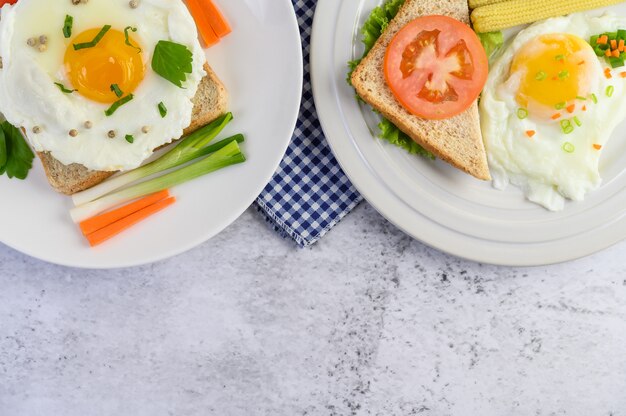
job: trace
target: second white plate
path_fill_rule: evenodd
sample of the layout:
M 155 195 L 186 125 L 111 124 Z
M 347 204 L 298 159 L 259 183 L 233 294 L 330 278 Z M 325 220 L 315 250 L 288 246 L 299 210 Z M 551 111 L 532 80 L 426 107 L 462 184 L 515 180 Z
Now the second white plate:
M 381 2 L 376 0 L 341 2 L 333 0 L 319 0 L 315 17 L 312 41 L 311 63 L 313 87 L 316 105 L 325 133 L 338 160 L 354 184 L 369 202 L 390 221 L 407 233 L 429 245 L 457 256 L 481 262 L 505 265 L 538 265 L 561 262 L 582 257 L 603 249 L 626 238 L 626 176 L 622 173 L 626 162 L 626 124 L 622 125 L 604 150 L 601 171 L 604 181 L 603 187 L 589 195 L 583 203 L 568 203 L 563 213 L 553 213 L 526 201 L 520 191 L 512 186 L 505 192 L 494 189 L 491 184 L 478 181 L 439 161 L 433 162 L 414 156 L 375 138 L 375 117 L 369 107 L 356 103 L 353 89 L 346 83 L 347 62 L 362 53 L 359 30 L 372 9 Z M 610 11 L 626 16 L 626 5 L 620 5 L 594 12 Z

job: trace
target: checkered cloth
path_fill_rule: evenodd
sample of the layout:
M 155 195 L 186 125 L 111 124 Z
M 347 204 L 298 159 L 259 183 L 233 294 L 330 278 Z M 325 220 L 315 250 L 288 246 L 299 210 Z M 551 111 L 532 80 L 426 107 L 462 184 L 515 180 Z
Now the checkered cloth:
M 310 40 L 314 13 L 317 0 L 292 0 L 298 19 L 303 47 L 304 69 L 304 84 L 302 102 L 295 131 L 285 156 L 275 175 L 256 201 L 257 207 L 274 229 L 284 236 L 293 238 L 302 248 L 315 243 L 357 205 L 362 199 L 340 167 L 332 153 L 321 128 L 315 107 L 311 87 L 309 58 Z

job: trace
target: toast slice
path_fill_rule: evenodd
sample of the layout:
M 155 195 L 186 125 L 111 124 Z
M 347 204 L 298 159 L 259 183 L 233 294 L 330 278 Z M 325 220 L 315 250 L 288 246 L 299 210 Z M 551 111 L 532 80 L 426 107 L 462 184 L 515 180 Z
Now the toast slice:
M 39 152 L 38 154 L 49 182 L 55 190 L 66 195 L 70 195 L 92 187 L 100 183 L 114 174 L 116 172 L 93 171 L 79 164 L 64 165 L 46 152 Z M 204 64 L 207 75 L 202 80 L 193 100 L 194 104 L 191 123 L 184 131 L 185 135 L 190 133 L 210 123 L 226 112 L 228 107 L 228 94 L 223 84 L 208 64 Z
M 397 32 L 412 20 L 425 15 L 447 15 L 469 25 L 469 12 L 467 0 L 407 0 L 374 46 L 353 73 L 351 80 L 358 95 L 376 110 L 382 114 L 419 144 L 439 158 L 457 168 L 481 180 L 491 180 L 479 122 L 478 106 L 476 102 L 464 112 L 454 117 L 443 120 L 426 120 L 413 115 L 401 106 L 386 83 L 383 66 L 386 49 Z

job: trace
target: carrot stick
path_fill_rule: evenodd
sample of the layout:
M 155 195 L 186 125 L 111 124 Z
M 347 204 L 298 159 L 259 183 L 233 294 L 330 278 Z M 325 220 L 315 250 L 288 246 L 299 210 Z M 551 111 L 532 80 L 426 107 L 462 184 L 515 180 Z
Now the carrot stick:
M 232 30 L 228 22 L 222 13 L 212 0 L 200 0 L 204 9 L 205 16 L 214 31 L 220 38 L 225 36 L 229 34 Z
M 161 200 L 138 211 L 124 218 L 86 236 L 91 246 L 94 247 L 106 241 L 145 219 L 167 207 L 176 201 L 176 197 L 169 197 L 169 198 Z
M 215 32 L 211 26 L 208 19 L 207 20 L 206 12 L 198 0 L 187 0 L 187 4 L 194 19 L 198 28 L 198 30 L 203 40 L 206 47 L 213 46 L 219 42 L 219 36 Z
M 79 225 L 84 235 L 87 235 L 99 230 L 136 212 L 170 196 L 169 191 L 165 190 L 142 198 L 136 201 L 109 212 L 93 217 L 82 222 Z

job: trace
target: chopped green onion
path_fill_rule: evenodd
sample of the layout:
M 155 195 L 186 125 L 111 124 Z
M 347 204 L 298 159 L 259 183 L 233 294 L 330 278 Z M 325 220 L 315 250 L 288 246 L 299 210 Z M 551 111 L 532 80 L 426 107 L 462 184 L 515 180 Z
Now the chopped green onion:
M 572 143 L 568 142 L 565 142 L 562 147 L 563 150 L 568 153 L 572 153 L 575 151 L 575 147 Z
M 161 116 L 163 119 L 167 114 L 167 109 L 163 102 L 160 102 L 158 105 L 158 109 Z
M 536 74 L 535 79 L 539 81 L 545 80 L 547 77 L 547 76 L 546 72 L 542 71 L 541 71 Z
M 614 87 L 612 86 L 608 86 L 606 89 L 606 96 L 611 98 L 614 92 Z
M 578 100 L 585 101 L 588 99 L 586 98 L 581 96 L 577 96 L 576 99 Z
M 112 84 L 110 88 L 112 92 L 114 92 L 118 98 L 123 96 L 123 92 L 119 87 L 117 84 Z
M 567 102 L 562 102 L 555 105 L 555 107 L 556 110 L 561 110 L 565 108 L 567 104 L 565 103 Z
M 72 195 L 73 202 L 77 206 L 88 203 L 136 181 L 168 169 L 179 166 L 197 158 L 219 150 L 231 141 L 243 142 L 244 138 L 240 134 L 211 145 L 207 146 L 225 127 L 233 118 L 232 113 L 228 113 L 213 122 L 185 137 L 173 148 L 160 158 L 137 169 L 122 174 L 82 192 Z
M 71 90 L 67 88 L 62 84 L 57 82 L 54 83 L 54 84 L 59 87 L 60 90 L 64 93 L 69 94 L 74 92 L 78 90 L 73 89 Z
M 126 134 L 125 139 L 128 143 L 134 143 L 134 137 L 131 135 L 127 135 Z
M 130 94 L 113 103 L 105 112 L 105 116 L 110 116 L 115 113 L 115 111 L 125 104 L 129 102 L 134 98 L 133 94 Z
M 598 102 L 597 96 L 593 93 L 591 94 L 591 98 L 594 103 L 595 104 L 599 103 Z
M 571 125 L 567 126 L 567 127 L 563 129 L 563 133 L 568 134 L 572 133 L 574 131 L 574 127 Z
M 560 72 L 559 71 L 558 77 L 562 80 L 563 80 L 570 76 L 570 75 L 569 71 L 565 70 L 564 70 Z
M 134 45 L 130 42 L 129 31 L 136 32 L 137 32 L 137 28 L 129 26 L 124 29 L 125 40 L 125 44 L 135 49 L 140 53 L 143 51 L 140 47 Z
M 63 28 L 62 30 L 65 38 L 70 38 L 72 34 L 73 22 L 73 17 L 69 15 L 66 15 Z
M 571 126 L 571 124 L 570 120 L 566 119 L 560 121 L 560 125 L 562 129 L 567 128 L 565 127 Z
M 139 197 L 161 191 L 189 181 L 223 168 L 236 164 L 245 162 L 246 158 L 241 151 L 237 142 L 233 141 L 223 148 L 199 161 L 174 171 L 144 182 L 142 182 L 78 207 L 71 210 L 72 219 L 78 223 L 101 212 Z
M 565 59 L 565 55 L 561 54 L 555 56 L 555 60 L 560 61 L 564 61 Z
M 518 119 L 522 120 L 527 118 L 529 114 L 526 108 L 518 108 L 517 113 L 517 115 Z
M 575 117 L 574 115 L 573 120 L 578 127 L 582 126 L 582 122 L 580 120 L 576 115 Z
M 78 50 L 95 47 L 99 42 L 111 28 L 111 25 L 105 25 L 95 37 L 92 41 L 83 43 L 75 44 L 73 45 L 74 49 L 74 50 Z

